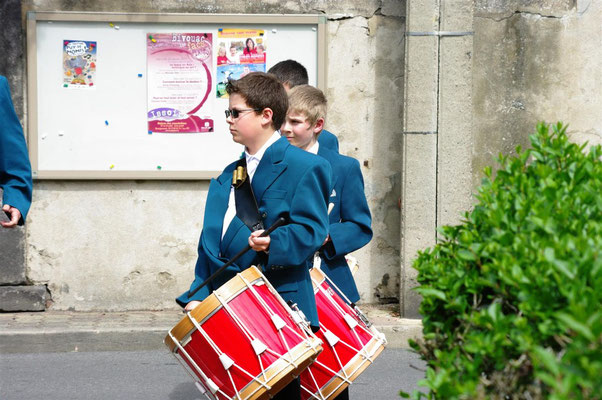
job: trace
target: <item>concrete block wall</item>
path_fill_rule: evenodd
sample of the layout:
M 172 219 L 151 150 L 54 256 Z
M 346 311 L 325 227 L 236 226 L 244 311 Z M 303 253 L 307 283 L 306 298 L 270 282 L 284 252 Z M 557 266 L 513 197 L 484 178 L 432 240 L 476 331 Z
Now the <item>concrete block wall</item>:
M 475 31 L 473 85 L 474 108 L 473 112 L 475 135 L 473 146 L 474 186 L 480 182 L 482 169 L 493 162 L 500 152 L 512 153 L 517 145 L 528 146 L 528 135 L 534 131 L 535 124 L 539 121 L 553 122 L 562 121 L 569 125 L 569 132 L 573 140 L 580 143 L 587 141 L 592 144 L 602 144 L 602 98 L 599 94 L 602 90 L 602 52 L 600 22 L 602 18 L 602 4 L 591 0 L 527 1 L 497 2 L 480 0 L 475 3 L 474 27 Z
M 208 182 L 159 181 L 35 181 L 33 202 L 24 237 L 26 277 L 33 283 L 47 286 L 51 296 L 50 309 L 84 311 L 97 310 L 118 311 L 148 309 L 176 309 L 174 297 L 187 289 L 193 275 L 197 243 L 201 227 Z M 399 287 L 400 212 L 398 205 L 401 182 L 401 135 L 403 96 L 403 41 L 405 2 L 395 0 L 348 0 L 340 2 L 310 1 L 284 3 L 276 0 L 245 2 L 230 0 L 192 1 L 162 0 L 158 1 L 22 0 L 21 24 L 27 11 L 59 11 L 215 13 L 324 13 L 328 19 L 328 47 L 329 55 L 327 96 L 329 100 L 328 128 L 340 137 L 341 152 L 359 158 L 366 183 L 366 192 L 373 216 L 375 236 L 371 244 L 356 254 L 361 266 L 357 279 L 363 302 L 398 301 Z M 23 89 L 27 83 L 21 72 L 13 77 Z M 19 71 L 24 71 L 25 61 L 21 58 L 13 62 Z
M 436 226 L 457 223 L 472 204 L 472 192 L 480 181 L 482 168 L 492 164 L 497 153 L 511 153 L 517 144 L 528 144 L 528 136 L 537 121 L 565 121 L 575 142 L 602 143 L 601 91 L 602 83 L 600 32 L 602 5 L 590 0 L 538 0 L 534 1 L 402 0 L 287 1 L 269 0 L 245 3 L 233 0 L 183 1 L 6 0 L 0 7 L 2 26 L 21 26 L 27 10 L 234 13 L 324 13 L 328 19 L 328 128 L 339 136 L 342 152 L 359 159 L 366 182 L 366 192 L 373 214 L 375 236 L 371 244 L 357 253 L 361 266 L 357 281 L 364 302 L 398 301 L 405 317 L 418 317 L 419 297 L 414 292 L 416 272 L 411 266 L 417 251 L 436 243 Z M 37 181 L 32 209 L 26 230 L 17 231 L 26 254 L 24 266 L 28 283 L 48 286 L 56 309 L 98 310 L 160 309 L 173 307 L 172 297 L 185 289 L 191 277 L 208 182 L 88 181 Z M 27 118 L 24 99 L 24 42 L 12 39 L 24 31 L 6 29 L 1 32 L 7 56 L 0 60 L 0 72 L 9 77 L 19 115 Z M 469 32 L 462 35 L 404 36 L 403 32 Z M 21 17 L 13 15 L 20 5 Z

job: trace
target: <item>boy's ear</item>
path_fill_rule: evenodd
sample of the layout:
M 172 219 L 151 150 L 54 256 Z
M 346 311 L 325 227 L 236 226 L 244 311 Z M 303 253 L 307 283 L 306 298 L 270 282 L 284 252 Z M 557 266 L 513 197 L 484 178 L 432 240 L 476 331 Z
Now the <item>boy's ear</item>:
M 271 125 L 273 121 L 273 110 L 270 108 L 264 108 L 261 112 L 262 121 L 262 125 Z
M 324 118 L 318 118 L 318 119 L 315 123 L 313 129 L 314 134 L 317 135 L 323 130 L 325 121 L 324 122 Z

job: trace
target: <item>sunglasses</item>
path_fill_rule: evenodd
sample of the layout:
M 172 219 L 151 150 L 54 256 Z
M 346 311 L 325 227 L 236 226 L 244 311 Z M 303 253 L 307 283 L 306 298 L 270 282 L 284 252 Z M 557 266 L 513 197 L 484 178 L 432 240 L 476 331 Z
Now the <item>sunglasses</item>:
M 252 111 L 256 111 L 257 112 L 262 110 L 258 109 L 244 109 L 240 110 L 234 109 L 226 109 L 225 112 L 226 118 L 229 118 L 231 115 L 233 119 L 235 119 L 239 117 L 241 113 L 246 112 Z

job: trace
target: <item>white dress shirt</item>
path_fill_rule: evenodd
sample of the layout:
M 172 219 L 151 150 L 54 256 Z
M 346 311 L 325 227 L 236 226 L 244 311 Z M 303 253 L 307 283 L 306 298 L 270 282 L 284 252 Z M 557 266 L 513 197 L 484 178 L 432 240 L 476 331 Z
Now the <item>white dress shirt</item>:
M 265 144 L 253 155 L 249 154 L 245 147 L 245 154 L 247 166 L 247 174 L 251 183 L 255 172 L 266 150 L 281 137 L 279 131 L 275 131 Z M 236 208 L 235 201 L 234 188 L 232 185 L 230 192 L 228 206 L 228 208 L 224 216 L 222 232 L 221 238 L 223 238 L 232 220 L 236 214 Z

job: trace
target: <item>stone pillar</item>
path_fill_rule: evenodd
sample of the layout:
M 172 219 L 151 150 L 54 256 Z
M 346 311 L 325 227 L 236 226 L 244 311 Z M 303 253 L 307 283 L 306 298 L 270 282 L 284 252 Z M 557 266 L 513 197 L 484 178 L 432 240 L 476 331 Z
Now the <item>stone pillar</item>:
M 472 207 L 472 158 L 473 140 L 472 127 L 473 123 L 472 92 L 473 16 L 474 2 L 465 0 L 456 1 L 449 0 L 440 2 L 439 69 L 439 93 L 437 149 L 437 226 L 458 224 L 463 214 Z
M 417 271 L 411 267 L 418 251 L 434 245 L 437 237 L 436 228 L 441 225 L 458 223 L 463 212 L 469 209 L 471 203 L 472 161 L 472 28 L 473 2 L 466 0 L 452 1 L 419 0 L 407 2 L 406 21 L 406 59 L 402 189 L 402 226 L 401 265 L 402 287 L 400 297 L 401 316 L 417 319 L 420 296 L 410 289 L 416 286 Z
M 47 298 L 47 291 L 45 286 L 27 286 L 25 251 L 25 244 L 26 232 L 24 227 L 18 227 L 11 229 L 0 228 L 0 311 L 44 311 Z M 0 31 L 0 41 L 2 48 L 2 57 L 0 57 L 0 75 L 6 76 L 9 82 L 14 105 L 18 116 L 23 120 L 24 111 L 23 106 L 24 85 L 18 84 L 24 82 L 23 35 L 20 0 L 5 0 L 0 3 L 0 23 L 2 27 Z
M 410 289 L 416 285 L 416 271 L 411 267 L 417 251 L 433 245 L 435 241 L 436 224 L 437 156 L 437 131 L 438 61 L 439 55 L 438 40 L 437 36 L 420 35 L 420 32 L 433 32 L 438 30 L 438 4 L 436 0 L 407 1 L 406 16 L 406 38 L 405 81 L 404 90 L 405 96 L 402 150 L 403 157 L 402 178 L 401 259 L 401 278 L 400 308 L 403 318 L 417 318 L 420 297 Z

